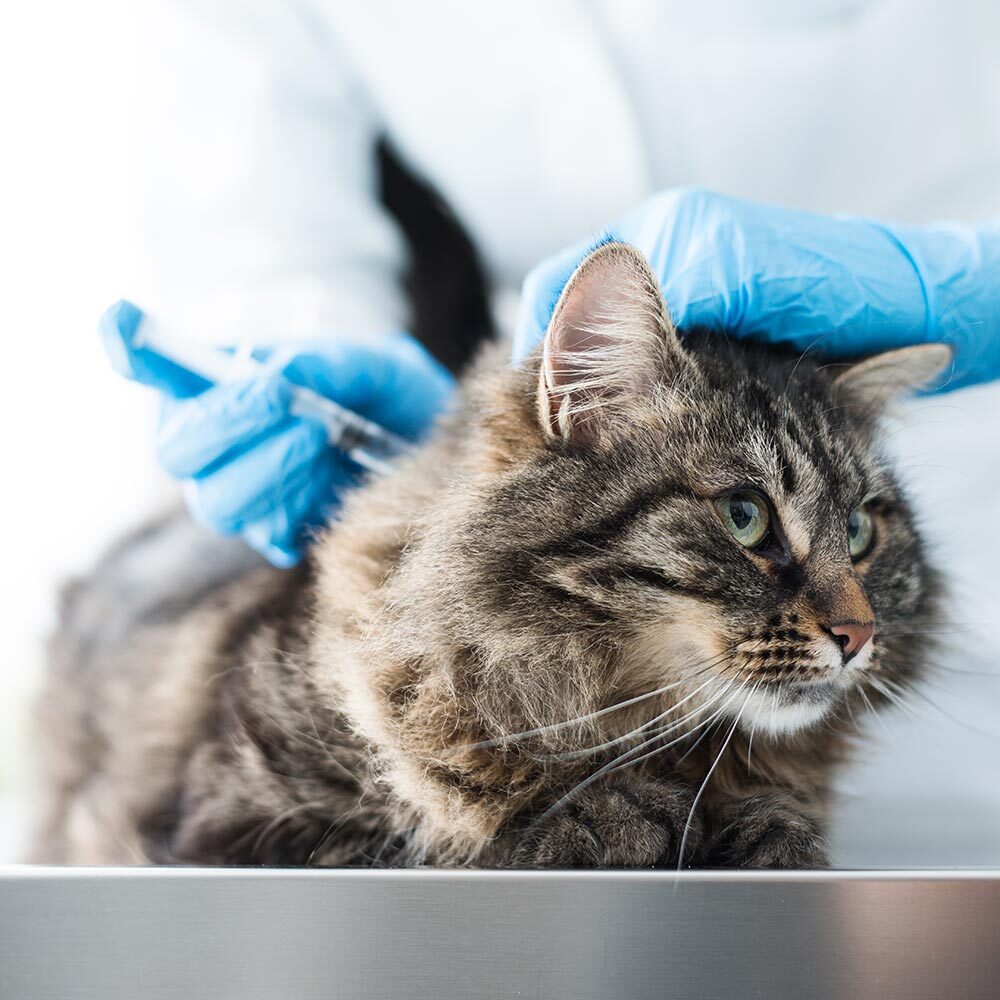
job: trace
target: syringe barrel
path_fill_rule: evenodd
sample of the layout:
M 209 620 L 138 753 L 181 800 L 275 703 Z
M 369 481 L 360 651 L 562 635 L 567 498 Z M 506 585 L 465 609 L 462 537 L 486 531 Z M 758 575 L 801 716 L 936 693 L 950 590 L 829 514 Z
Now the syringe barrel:
M 384 472 L 391 460 L 408 451 L 411 446 L 406 440 L 306 387 L 294 386 L 291 414 L 318 420 L 326 427 L 329 444 L 345 453 L 358 464 L 371 471 Z M 169 334 L 148 316 L 143 318 L 130 349 L 147 350 L 184 368 L 207 381 L 218 384 L 240 377 L 249 377 L 264 366 L 252 360 L 248 351 L 235 356 L 199 342 L 184 340 Z
M 386 462 L 408 451 L 411 447 L 409 442 L 308 388 L 295 387 L 291 412 L 295 415 L 308 417 L 319 420 L 326 427 L 330 445 L 351 455 L 357 450 L 365 451 L 380 462 Z

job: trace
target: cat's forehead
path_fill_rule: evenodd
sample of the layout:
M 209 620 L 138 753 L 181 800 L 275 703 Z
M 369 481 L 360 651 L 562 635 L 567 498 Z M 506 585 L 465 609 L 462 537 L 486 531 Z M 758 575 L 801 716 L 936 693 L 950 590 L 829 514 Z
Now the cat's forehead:
M 705 492 L 717 492 L 741 486 L 753 486 L 766 492 L 776 502 L 784 500 L 801 509 L 833 503 L 837 505 L 854 504 L 889 486 L 888 473 L 875 445 L 870 419 L 839 406 L 823 388 L 807 381 L 788 387 L 744 375 L 700 402 L 690 415 L 688 433 L 695 446 L 690 453 L 689 474 L 700 481 Z

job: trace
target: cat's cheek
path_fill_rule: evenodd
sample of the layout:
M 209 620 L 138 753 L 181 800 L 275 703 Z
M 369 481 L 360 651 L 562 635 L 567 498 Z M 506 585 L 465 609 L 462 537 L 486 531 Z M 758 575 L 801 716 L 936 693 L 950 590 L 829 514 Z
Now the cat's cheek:
M 725 624 L 716 610 L 704 602 L 673 597 L 664 607 L 660 618 L 639 629 L 629 657 L 629 673 L 638 687 L 650 688 L 690 676 L 698 676 L 704 680 L 704 672 L 710 665 L 721 664 L 732 641 L 725 633 Z

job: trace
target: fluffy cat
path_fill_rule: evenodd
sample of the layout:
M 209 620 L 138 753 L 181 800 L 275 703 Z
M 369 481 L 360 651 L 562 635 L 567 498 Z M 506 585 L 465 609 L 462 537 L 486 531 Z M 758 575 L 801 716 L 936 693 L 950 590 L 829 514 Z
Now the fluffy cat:
M 892 393 L 928 383 L 950 360 L 947 347 L 927 344 L 837 367 L 696 331 L 677 337 L 646 261 L 624 244 L 596 248 L 566 285 L 542 348 L 515 370 L 493 349 L 467 378 L 455 413 L 399 469 L 355 492 L 303 565 L 289 574 L 263 566 L 232 541 L 204 537 L 184 518 L 169 518 L 122 542 L 90 579 L 69 592 L 42 704 L 45 800 L 35 859 L 63 863 L 377 865 L 802 867 L 826 864 L 824 835 L 831 774 L 857 733 L 857 720 L 919 676 L 937 589 L 901 490 L 878 447 L 878 411 Z

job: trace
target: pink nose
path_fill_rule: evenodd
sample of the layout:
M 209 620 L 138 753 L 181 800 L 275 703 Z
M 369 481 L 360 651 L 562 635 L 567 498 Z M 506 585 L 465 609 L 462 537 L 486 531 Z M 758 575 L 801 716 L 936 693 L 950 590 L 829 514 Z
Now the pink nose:
M 849 621 L 834 624 L 829 627 L 830 632 L 841 647 L 845 664 L 857 655 L 872 638 L 875 631 L 874 622 L 864 622 Z

